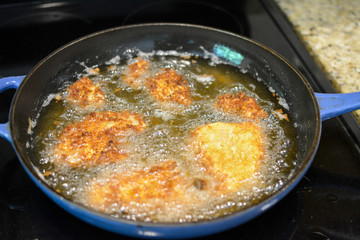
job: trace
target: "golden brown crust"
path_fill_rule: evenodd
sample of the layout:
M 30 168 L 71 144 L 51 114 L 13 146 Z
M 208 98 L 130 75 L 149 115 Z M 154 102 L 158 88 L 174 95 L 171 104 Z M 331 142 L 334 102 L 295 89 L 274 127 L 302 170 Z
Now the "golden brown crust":
M 260 127 L 256 124 L 252 122 L 238 123 L 228 123 L 219 122 L 204 125 L 191 132 L 192 141 L 191 146 L 194 150 L 197 158 L 206 169 L 206 171 L 220 181 L 222 186 L 220 189 L 231 190 L 235 190 L 241 185 L 243 181 L 251 177 L 257 170 L 259 165 L 259 161 L 263 158 L 265 153 L 264 149 L 263 138 Z
M 140 208 L 145 205 L 153 211 L 164 209 L 166 205 L 186 202 L 186 189 L 188 186 L 187 182 L 183 176 L 175 161 L 168 160 L 158 165 L 150 168 L 130 171 L 126 171 L 103 176 L 91 182 L 85 195 L 86 203 L 93 208 L 100 211 L 111 213 L 111 206 L 117 205 L 126 211 L 141 211 L 138 209 L 132 209 L 131 205 Z
M 78 80 L 74 83 L 68 88 L 68 92 L 67 101 L 72 105 L 78 106 L 79 107 L 83 109 L 87 107 L 90 107 L 95 109 L 103 107 L 106 103 L 105 96 L 102 90 L 97 86 L 87 77 L 83 76 L 82 78 Z
M 175 103 L 183 105 L 188 105 L 192 103 L 191 97 L 191 93 L 190 88 L 187 82 L 182 75 L 176 73 L 175 69 L 167 68 L 158 73 L 152 78 L 146 78 L 146 86 L 149 90 L 150 95 L 157 100 L 163 103 Z
M 240 93 L 233 95 L 229 93 L 222 95 L 219 96 L 217 100 L 216 107 L 218 109 L 231 114 L 235 114 L 249 119 L 258 120 L 262 118 L 267 118 L 268 114 L 260 107 L 254 98 L 248 96 L 244 93 L 240 92 Z
M 104 112 L 97 112 L 89 114 L 85 119 L 77 123 L 71 124 L 64 128 L 58 138 L 58 143 L 55 149 L 55 163 L 62 164 L 66 164 L 72 167 L 76 167 L 80 166 L 89 167 L 95 166 L 100 164 L 113 163 L 127 158 L 128 154 L 126 150 L 126 144 L 124 137 L 129 134 L 142 132 L 147 126 L 140 115 L 129 111 L 119 112 L 114 112 L 106 111 Z
M 144 75 L 148 70 L 149 68 L 150 62 L 141 58 L 137 58 L 135 62 L 129 65 L 128 66 L 127 73 L 124 77 L 123 75 L 123 80 L 130 86 L 136 88 L 142 87 L 143 83 L 140 77 Z

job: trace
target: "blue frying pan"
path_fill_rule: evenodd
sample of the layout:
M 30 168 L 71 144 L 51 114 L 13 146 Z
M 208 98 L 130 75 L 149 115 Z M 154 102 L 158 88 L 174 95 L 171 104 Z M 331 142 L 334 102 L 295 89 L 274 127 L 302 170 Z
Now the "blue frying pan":
M 9 77 L 0 79 L 0 93 L 10 88 L 17 89 L 10 108 L 9 122 L 0 125 L 0 136 L 8 140 L 14 148 L 22 165 L 32 180 L 46 195 L 65 210 L 86 222 L 109 231 L 134 237 L 171 239 L 199 237 L 223 231 L 232 228 L 248 221 L 263 213 L 287 195 L 302 178 L 313 161 L 320 140 L 322 121 L 360 108 L 360 93 L 338 94 L 332 94 L 314 93 L 306 80 L 294 66 L 274 51 L 254 41 L 238 35 L 220 30 L 207 27 L 185 24 L 146 24 L 126 26 L 107 30 L 95 33 L 76 40 L 56 50 L 40 62 L 25 76 Z M 128 53 L 127 49 L 137 49 L 143 52 L 164 51 L 172 50 L 190 53 L 201 56 L 206 53 L 212 53 L 234 65 L 247 69 L 249 73 L 258 76 L 279 95 L 285 99 L 289 106 L 289 117 L 296 125 L 298 141 L 297 167 L 292 175 L 282 188 L 270 196 L 247 208 L 229 215 L 206 221 L 191 223 L 151 223 L 114 218 L 87 208 L 60 195 L 46 183 L 36 167 L 36 155 L 31 143 L 34 139 L 34 133 L 29 132 L 29 119 L 36 119 L 43 103 L 49 94 L 57 92 L 59 88 L 66 80 L 74 78 L 74 73 L 84 73 L 84 62 L 88 67 L 103 63 L 116 56 L 122 56 Z

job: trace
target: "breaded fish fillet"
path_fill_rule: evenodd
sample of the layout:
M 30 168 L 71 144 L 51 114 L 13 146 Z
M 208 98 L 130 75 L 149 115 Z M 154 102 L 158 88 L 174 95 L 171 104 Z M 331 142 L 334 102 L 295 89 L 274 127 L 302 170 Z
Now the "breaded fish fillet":
M 123 76 L 123 80 L 130 86 L 136 89 L 143 86 L 144 82 L 141 78 L 148 70 L 150 65 L 150 62 L 139 57 L 134 60 L 136 61 L 128 65 L 126 70 L 125 71 L 125 76 Z
M 140 115 L 129 111 L 117 112 L 106 111 L 104 112 L 97 112 L 89 114 L 84 120 L 69 125 L 63 129 L 58 138 L 58 143 L 54 151 L 55 163 L 63 163 L 75 168 L 79 166 L 90 167 L 95 166 L 99 164 L 112 163 L 123 159 L 127 157 L 126 144 L 124 137 L 130 134 L 142 132 L 146 128 L 146 124 Z
M 149 90 L 151 96 L 162 103 L 175 103 L 183 105 L 188 105 L 192 103 L 190 89 L 189 85 L 182 75 L 176 73 L 175 69 L 167 68 L 156 74 L 153 78 L 146 78 L 146 86 Z
M 248 96 L 244 93 L 240 92 L 240 93 L 232 95 L 229 93 L 222 95 L 219 96 L 217 100 L 216 107 L 218 109 L 223 111 L 227 113 L 235 114 L 250 119 L 256 119 L 267 118 L 268 114 L 260 107 L 254 98 Z
M 129 214 L 142 214 L 146 212 L 151 215 L 161 218 L 161 215 L 171 214 L 167 210 L 178 207 L 177 205 L 186 203 L 190 201 L 187 191 L 189 184 L 175 161 L 168 160 L 157 165 L 147 168 L 135 170 L 129 170 L 118 172 L 113 172 L 109 175 L 103 174 L 89 184 L 85 194 L 85 204 L 96 210 L 107 213 L 112 213 L 120 210 L 124 213 Z
M 205 168 L 208 173 L 212 175 L 221 182 L 222 189 L 229 190 L 235 190 L 241 185 L 243 181 L 251 177 L 258 170 L 259 161 L 263 158 L 265 153 L 264 148 L 263 137 L 260 126 L 252 122 L 238 123 L 232 123 L 216 122 L 199 127 L 191 132 L 192 141 L 191 146 L 194 150 L 197 158 Z
M 83 76 L 82 78 L 78 80 L 74 83 L 68 88 L 68 94 L 66 98 L 68 102 L 72 105 L 73 105 L 77 106 L 83 109 L 89 107 L 92 109 L 97 109 L 103 107 L 106 103 L 105 95 L 104 94 L 102 90 L 92 82 L 92 80 L 87 77 Z

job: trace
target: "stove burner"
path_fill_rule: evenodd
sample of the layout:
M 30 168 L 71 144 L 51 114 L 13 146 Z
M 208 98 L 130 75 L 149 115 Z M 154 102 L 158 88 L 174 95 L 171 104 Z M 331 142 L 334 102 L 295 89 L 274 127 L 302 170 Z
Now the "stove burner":
M 57 22 L 70 21 L 74 21 L 81 22 L 89 24 L 91 24 L 91 20 L 85 18 L 79 15 L 72 14 L 64 12 L 58 11 L 54 11 L 50 12 L 40 12 L 30 13 L 19 16 L 17 16 L 13 18 L 3 22 L 0 25 L 0 27 L 4 29 L 18 27 L 29 26 L 39 24 L 49 24 Z
M 11 63 L 17 63 L 21 60 L 25 59 L 32 67 L 34 62 L 36 62 L 51 52 L 65 43 L 70 41 L 85 34 L 91 30 L 91 21 L 80 16 L 58 11 L 45 13 L 42 12 L 25 14 L 8 20 L 0 24 L 0 28 L 3 34 L 2 33 L 1 41 L 4 47 L 0 58 L 0 62 L 4 69 L 12 69 Z M 14 44 L 17 48 L 13 49 Z
M 159 2 L 146 5 L 135 10 L 126 17 L 123 24 L 130 24 L 156 22 L 170 22 L 187 23 L 203 25 L 222 29 L 234 32 L 239 34 L 246 35 L 247 24 L 245 20 L 235 16 L 230 12 L 219 6 L 211 3 L 202 2 L 178 1 L 171 1 L 169 2 Z M 239 12 L 239 16 L 244 15 Z

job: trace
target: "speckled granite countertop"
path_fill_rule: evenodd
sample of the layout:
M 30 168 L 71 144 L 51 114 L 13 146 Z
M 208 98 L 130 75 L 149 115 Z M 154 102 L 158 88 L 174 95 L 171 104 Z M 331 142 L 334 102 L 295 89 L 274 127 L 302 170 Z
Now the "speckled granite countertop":
M 310 54 L 332 84 L 336 91 L 344 93 L 360 91 L 360 0 L 275 0 L 292 24 L 299 37 L 308 50 Z M 360 110 L 353 113 L 360 124 Z

